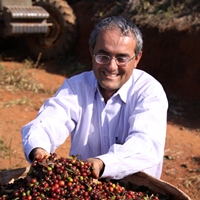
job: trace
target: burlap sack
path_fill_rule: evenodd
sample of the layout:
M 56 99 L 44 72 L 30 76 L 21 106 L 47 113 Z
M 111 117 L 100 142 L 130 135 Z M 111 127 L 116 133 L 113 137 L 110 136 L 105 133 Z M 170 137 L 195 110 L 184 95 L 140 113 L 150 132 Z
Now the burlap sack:
M 168 196 L 170 200 L 191 200 L 189 196 L 188 196 L 182 191 L 173 185 L 159 179 L 157 179 L 143 172 L 139 172 L 132 175 L 126 177 L 120 180 L 119 181 L 120 185 L 124 186 L 127 189 L 135 191 L 136 188 L 143 186 L 148 188 L 151 192 L 156 193 L 157 193 Z M 10 183 L 17 179 L 21 177 L 25 177 L 30 169 L 30 167 L 23 167 L 25 168 L 21 168 L 3 171 L 0 172 L 0 183 Z

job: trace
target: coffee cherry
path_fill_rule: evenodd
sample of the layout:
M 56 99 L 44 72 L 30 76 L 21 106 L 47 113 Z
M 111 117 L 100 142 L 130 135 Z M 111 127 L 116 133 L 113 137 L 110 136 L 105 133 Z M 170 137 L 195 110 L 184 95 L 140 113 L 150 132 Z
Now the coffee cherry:
M 118 184 L 111 181 L 99 181 L 95 184 L 93 180 L 92 173 L 93 169 L 91 163 L 77 159 L 77 157 L 73 156 L 57 158 L 55 153 L 54 153 L 34 161 L 31 166 L 33 170 L 28 174 L 31 178 L 29 183 L 26 178 L 16 180 L 10 184 L 0 184 L 0 200 L 12 200 L 16 199 L 27 200 L 55 200 L 57 199 L 62 200 L 66 199 L 89 200 L 123 200 L 121 199 L 132 200 L 136 199 L 139 200 L 148 199 L 155 200 L 159 200 L 158 196 L 154 194 L 148 192 L 139 192 L 128 190 Z

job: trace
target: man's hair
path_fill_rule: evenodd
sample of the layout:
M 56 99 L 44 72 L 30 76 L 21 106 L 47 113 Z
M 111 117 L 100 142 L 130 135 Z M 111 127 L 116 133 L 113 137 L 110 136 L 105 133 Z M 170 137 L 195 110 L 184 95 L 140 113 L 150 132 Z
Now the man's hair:
M 103 19 L 98 23 L 96 25 L 92 31 L 89 40 L 89 45 L 92 49 L 93 50 L 96 44 L 96 40 L 99 33 L 103 30 L 109 30 L 116 29 L 120 30 L 123 35 L 126 36 L 130 36 L 130 32 L 135 38 L 136 42 L 136 47 L 135 52 L 136 56 L 142 51 L 143 47 L 143 43 L 142 34 L 141 32 L 134 22 L 130 20 L 128 20 L 121 16 L 111 16 Z

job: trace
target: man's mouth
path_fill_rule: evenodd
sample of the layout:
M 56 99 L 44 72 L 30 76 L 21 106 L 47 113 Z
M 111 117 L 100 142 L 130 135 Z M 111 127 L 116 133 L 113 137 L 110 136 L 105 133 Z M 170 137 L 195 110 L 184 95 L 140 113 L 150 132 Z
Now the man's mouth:
M 116 73 L 110 73 L 103 71 L 105 72 L 103 72 L 105 76 L 116 77 L 119 75 Z

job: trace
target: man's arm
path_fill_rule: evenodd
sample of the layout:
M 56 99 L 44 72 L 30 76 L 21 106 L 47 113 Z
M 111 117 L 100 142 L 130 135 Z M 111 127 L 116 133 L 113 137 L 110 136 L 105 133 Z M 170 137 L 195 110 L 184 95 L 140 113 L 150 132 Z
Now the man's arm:
M 166 134 L 167 116 L 168 103 L 165 92 L 162 89 L 162 87 L 151 87 L 149 91 L 145 93 L 146 95 L 142 95 L 138 98 L 136 106 L 131 114 L 127 119 L 129 123 L 129 132 L 126 138 L 124 143 L 117 144 L 113 144 L 107 153 L 96 157 L 103 161 L 105 165 L 105 169 L 102 175 L 102 178 L 120 179 L 128 175 L 135 173 L 139 171 L 143 171 L 155 177 L 159 178 L 161 174 L 162 165 L 163 161 L 164 150 Z M 125 133 L 121 133 L 122 135 Z

